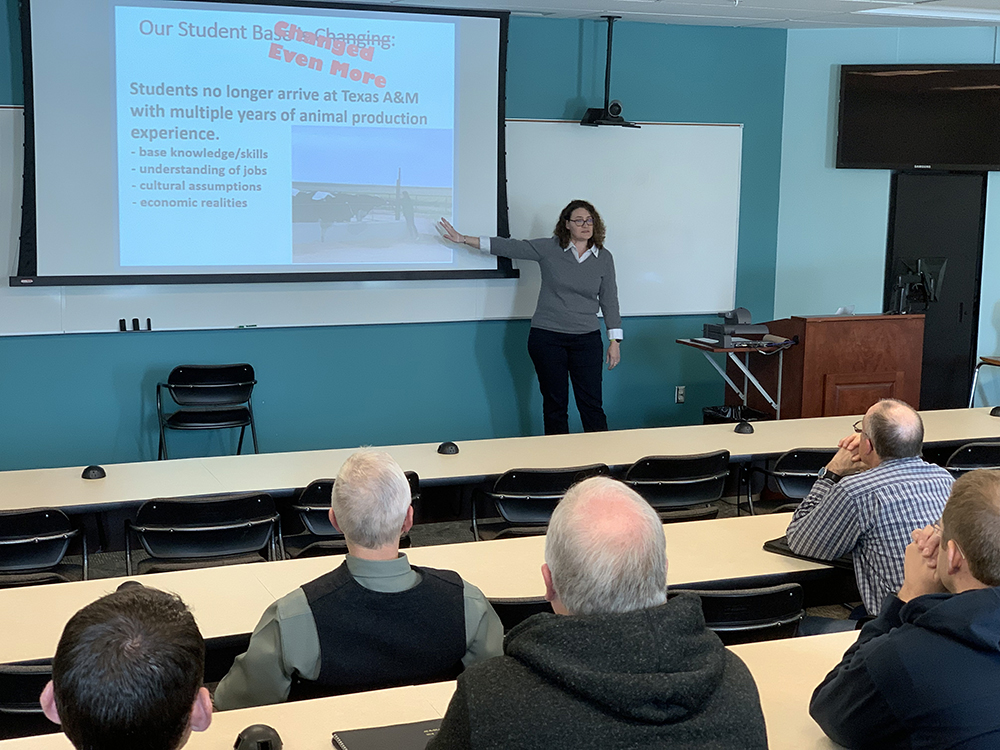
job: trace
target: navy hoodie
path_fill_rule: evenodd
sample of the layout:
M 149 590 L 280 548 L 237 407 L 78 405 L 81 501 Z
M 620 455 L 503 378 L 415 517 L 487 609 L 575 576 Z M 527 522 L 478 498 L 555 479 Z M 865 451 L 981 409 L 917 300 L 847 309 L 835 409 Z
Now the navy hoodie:
M 955 594 L 935 594 L 918 597 L 905 604 L 893 595 L 885 598 L 880 615 L 864 627 L 857 642 L 813 694 L 809 712 L 829 736 L 837 742 L 855 750 L 870 748 L 993 750 L 1000 747 L 1000 588 L 990 588 Z

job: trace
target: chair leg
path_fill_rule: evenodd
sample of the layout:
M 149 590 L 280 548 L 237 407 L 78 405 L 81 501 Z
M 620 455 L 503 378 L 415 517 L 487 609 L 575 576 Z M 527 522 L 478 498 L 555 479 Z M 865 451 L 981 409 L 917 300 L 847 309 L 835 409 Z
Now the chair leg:
M 478 498 L 476 493 L 473 491 L 472 498 L 471 511 L 473 532 L 475 541 L 481 541 L 478 530 L 477 515 L 476 508 L 477 510 L 477 502 Z
M 755 515 L 755 511 L 752 499 L 752 482 L 753 472 L 752 468 L 748 467 L 745 470 L 748 514 L 752 516 Z M 741 515 L 740 500 L 739 496 L 737 505 L 738 509 L 738 515 Z
M 250 422 L 250 427 L 253 445 L 255 454 L 259 454 L 259 451 L 253 416 L 251 413 Z
M 241 429 L 237 450 L 237 455 L 241 454 L 243 441 L 246 427 L 244 425 Z
M 165 441 L 165 435 L 162 422 L 160 423 L 159 436 L 158 460 L 163 460 L 167 459 L 167 451 Z
M 82 577 L 84 581 L 88 580 L 89 568 L 86 529 L 81 529 L 82 539 Z
M 272 561 L 286 559 L 281 528 L 281 521 L 280 516 L 273 521 L 271 537 L 269 547 L 270 552 L 268 557 Z
M 968 408 L 973 408 L 979 372 L 981 368 L 985 363 L 981 361 L 974 367 L 974 374 L 970 394 Z
M 126 571 L 128 576 L 133 576 L 133 570 L 130 535 L 130 525 L 128 519 L 124 523 L 125 546 L 126 558 Z

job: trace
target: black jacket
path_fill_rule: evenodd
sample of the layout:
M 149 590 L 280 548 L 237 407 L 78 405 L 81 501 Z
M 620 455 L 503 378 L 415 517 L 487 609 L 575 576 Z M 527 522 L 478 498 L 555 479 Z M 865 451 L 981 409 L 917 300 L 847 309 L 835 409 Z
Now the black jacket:
M 809 712 L 833 740 L 855 750 L 869 748 L 995 750 L 1000 744 L 1000 589 L 991 588 L 956 594 L 935 594 L 918 597 L 905 604 L 893 595 L 885 598 L 880 615 L 864 627 L 857 642 L 813 694 Z
M 723 647 L 717 636 L 706 629 L 698 597 L 682 594 L 662 606 L 630 613 L 586 616 L 535 615 L 512 630 L 505 639 L 505 655 L 474 665 L 458 677 L 458 686 L 438 734 L 427 750 L 458 748 L 540 750 L 594 748 L 762 749 L 767 747 L 764 721 L 754 680 L 741 660 Z

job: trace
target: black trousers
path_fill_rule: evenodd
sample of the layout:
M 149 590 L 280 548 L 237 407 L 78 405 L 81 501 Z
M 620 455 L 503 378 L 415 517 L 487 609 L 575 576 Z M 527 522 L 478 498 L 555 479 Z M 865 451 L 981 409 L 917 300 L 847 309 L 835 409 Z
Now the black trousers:
M 544 430 L 546 435 L 568 433 L 569 381 L 572 381 L 574 395 L 585 433 L 608 430 L 607 420 L 602 407 L 603 343 L 600 329 L 584 334 L 567 334 L 531 327 L 528 339 L 528 351 L 537 373 L 543 403 Z

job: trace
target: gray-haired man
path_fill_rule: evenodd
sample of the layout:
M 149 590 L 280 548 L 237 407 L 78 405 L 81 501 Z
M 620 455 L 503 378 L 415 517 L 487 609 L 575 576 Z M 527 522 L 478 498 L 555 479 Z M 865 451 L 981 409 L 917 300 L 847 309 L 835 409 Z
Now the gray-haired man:
M 588 479 L 572 488 L 555 510 L 547 534 L 543 580 L 555 614 L 539 614 L 518 625 L 506 637 L 504 657 L 479 664 L 462 674 L 438 735 L 427 749 L 512 747 L 545 750 L 599 746 L 603 748 L 669 747 L 702 748 L 767 748 L 764 722 L 755 684 L 745 665 L 705 627 L 699 600 L 683 593 L 667 602 L 665 537 L 658 516 L 642 498 L 620 482 L 603 477 Z
M 855 432 L 840 441 L 837 453 L 823 469 L 809 494 L 797 508 L 786 531 L 789 546 L 795 553 L 832 561 L 846 553 L 852 554 L 858 587 L 868 614 L 876 615 L 885 596 L 898 590 L 903 581 L 905 548 L 909 542 L 911 530 L 934 522 L 940 517 L 953 482 L 951 475 L 941 467 L 928 463 L 921 458 L 924 430 L 920 415 L 906 404 L 895 399 L 883 399 L 871 407 L 855 427 Z
M 268 608 L 253 632 L 248 651 L 239 657 L 214 694 L 215 706 L 221 710 L 281 702 L 293 697 L 349 692 L 454 678 L 465 666 L 502 653 L 503 626 L 480 590 L 450 571 L 412 567 L 399 550 L 399 537 L 413 525 L 409 486 L 403 471 L 388 454 L 366 450 L 351 455 L 341 468 L 334 485 L 330 519 L 344 533 L 349 553 L 342 566 L 284 596 Z

